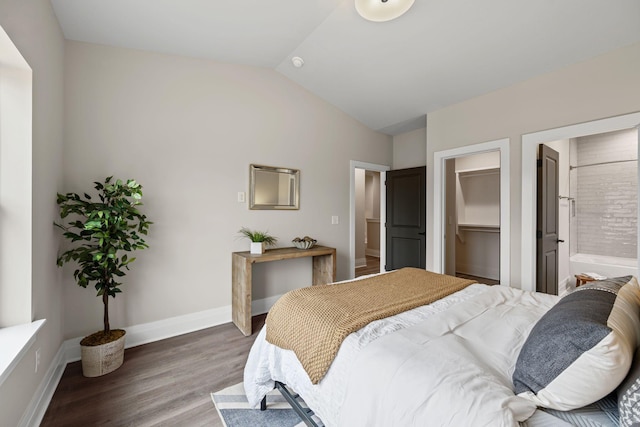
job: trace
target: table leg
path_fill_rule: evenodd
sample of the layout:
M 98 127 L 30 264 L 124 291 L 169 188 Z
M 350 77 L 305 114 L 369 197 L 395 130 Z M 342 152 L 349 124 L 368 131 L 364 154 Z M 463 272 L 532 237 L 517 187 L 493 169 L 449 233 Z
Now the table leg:
M 233 253 L 232 266 L 232 318 L 233 322 L 245 336 L 250 336 L 252 333 L 251 305 L 252 301 L 252 264 L 246 259 Z
M 324 255 L 319 255 L 313 256 L 313 264 L 312 283 L 313 285 L 328 284 L 336 281 L 336 253 L 335 250 L 332 254 Z

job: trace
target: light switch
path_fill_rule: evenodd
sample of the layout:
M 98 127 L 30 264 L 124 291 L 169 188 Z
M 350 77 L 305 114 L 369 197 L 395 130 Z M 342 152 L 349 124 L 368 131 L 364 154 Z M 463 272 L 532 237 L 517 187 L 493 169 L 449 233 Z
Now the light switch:
M 340 224 L 339 223 L 339 217 L 337 216 L 332 216 L 331 220 L 331 224 L 334 225 Z
M 244 203 L 245 201 L 245 193 L 243 192 L 238 192 L 237 195 L 237 201 L 240 203 Z

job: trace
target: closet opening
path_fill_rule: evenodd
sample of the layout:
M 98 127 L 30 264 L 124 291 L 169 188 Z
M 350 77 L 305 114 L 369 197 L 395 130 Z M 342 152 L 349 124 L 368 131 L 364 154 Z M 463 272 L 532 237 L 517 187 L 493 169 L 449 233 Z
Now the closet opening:
M 498 284 L 500 280 L 500 151 L 494 151 L 486 153 L 473 154 L 445 160 L 446 188 L 445 199 L 445 274 L 474 279 L 485 284 Z
M 475 144 L 434 153 L 433 247 L 427 268 L 436 272 L 465 275 L 478 276 L 480 281 L 510 286 L 510 186 L 509 139 L 498 140 Z

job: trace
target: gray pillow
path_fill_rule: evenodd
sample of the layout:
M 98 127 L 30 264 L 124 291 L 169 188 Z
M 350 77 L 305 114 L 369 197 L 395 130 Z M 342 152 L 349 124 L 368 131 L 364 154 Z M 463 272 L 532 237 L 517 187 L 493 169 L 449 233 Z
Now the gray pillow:
M 636 331 L 640 324 L 639 288 L 637 281 L 630 276 L 592 282 L 579 288 L 563 298 L 540 319 L 531 331 L 519 354 L 512 378 L 516 394 L 534 401 L 540 406 L 562 410 L 574 409 L 594 402 L 610 393 L 622 380 L 628 371 L 636 341 Z M 620 322 L 610 322 L 611 318 L 623 319 L 623 329 L 611 332 Z M 580 358 L 584 353 L 590 353 L 588 358 Z M 621 310 L 621 305 L 632 309 Z
M 640 424 L 640 350 L 636 350 L 632 365 L 627 376 L 617 390 L 618 402 L 618 408 L 620 420 L 620 426 L 634 426 Z

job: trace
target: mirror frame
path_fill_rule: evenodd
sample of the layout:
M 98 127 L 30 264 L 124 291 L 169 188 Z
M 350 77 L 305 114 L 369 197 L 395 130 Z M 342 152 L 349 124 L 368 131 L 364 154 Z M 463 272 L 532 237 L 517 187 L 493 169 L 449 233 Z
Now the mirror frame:
M 300 190 L 300 169 L 295 169 L 278 167 L 274 167 L 254 164 L 250 164 L 250 177 L 249 200 L 249 209 L 254 210 L 299 210 Z M 255 191 L 257 175 L 256 173 L 261 171 L 268 172 L 272 172 L 289 175 L 292 179 L 294 188 L 293 189 L 293 195 L 294 199 L 291 204 L 283 205 L 261 204 L 255 203 Z

